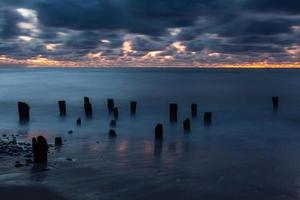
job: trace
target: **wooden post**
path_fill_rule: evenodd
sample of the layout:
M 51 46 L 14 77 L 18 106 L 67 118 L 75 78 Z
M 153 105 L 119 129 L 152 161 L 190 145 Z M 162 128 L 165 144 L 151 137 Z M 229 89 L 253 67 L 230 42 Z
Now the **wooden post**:
M 112 99 L 108 99 L 107 102 L 107 106 L 109 113 L 112 113 L 114 108 L 114 100 Z
M 187 119 L 183 121 L 183 125 L 184 131 L 189 132 L 191 131 L 190 119 L 188 117 Z
M 191 109 L 192 117 L 195 118 L 197 117 L 197 104 L 191 104 Z
M 63 100 L 59 101 L 58 102 L 60 112 L 60 116 L 66 116 L 66 102 Z
M 135 101 L 131 101 L 130 106 L 130 111 L 131 115 L 135 115 L 136 114 L 137 102 Z
M 84 103 L 90 103 L 90 101 L 89 97 L 84 97 Z
M 34 162 L 39 164 L 43 163 L 47 163 L 47 159 L 48 149 L 49 147 L 46 139 L 42 136 L 38 136 L 37 138 L 33 138 L 32 141 L 32 147 Z
M 55 145 L 58 146 L 62 146 L 62 142 L 63 144 L 62 139 L 61 137 L 60 137 L 55 137 Z
M 109 132 L 109 136 L 110 138 L 114 138 L 118 136 L 117 135 L 115 131 L 115 130 L 110 129 Z
M 77 126 L 81 126 L 81 118 L 78 118 L 76 121 Z
M 279 106 L 279 97 L 277 96 L 276 96 L 272 97 L 273 110 L 276 111 L 278 110 Z
M 112 127 L 116 127 L 117 123 L 116 124 L 116 120 L 111 120 L 110 123 L 111 128 Z
M 155 139 L 158 140 L 162 140 L 163 138 L 163 125 L 161 124 L 157 124 L 155 128 Z
M 29 122 L 30 118 L 30 108 L 27 103 L 23 102 L 18 102 L 18 109 L 19 117 L 19 121 L 23 123 Z
M 92 108 L 92 104 L 91 104 L 89 99 L 88 97 L 84 97 L 84 106 L 85 114 L 87 118 L 92 118 L 93 114 Z
M 205 112 L 204 115 L 204 124 L 207 125 L 211 125 L 212 121 L 212 113 L 210 112 Z
M 178 105 L 173 103 L 171 103 L 170 106 L 170 121 L 172 122 L 176 122 L 177 121 L 177 117 Z

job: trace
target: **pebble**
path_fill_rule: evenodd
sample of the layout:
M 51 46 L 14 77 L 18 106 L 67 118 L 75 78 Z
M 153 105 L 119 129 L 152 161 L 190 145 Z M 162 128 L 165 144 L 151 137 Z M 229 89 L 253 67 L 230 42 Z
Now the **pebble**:
M 0 155 L 9 156 L 18 156 L 26 154 L 31 154 L 32 152 L 32 148 L 30 143 L 21 142 L 17 142 L 17 141 L 16 137 L 9 137 L 5 139 L 0 139 Z

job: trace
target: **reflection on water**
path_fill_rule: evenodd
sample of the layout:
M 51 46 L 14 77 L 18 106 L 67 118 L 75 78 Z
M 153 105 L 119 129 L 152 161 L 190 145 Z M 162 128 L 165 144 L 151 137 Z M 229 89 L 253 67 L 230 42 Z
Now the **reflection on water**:
M 47 175 L 47 170 L 48 172 L 47 166 L 48 168 L 47 164 L 34 164 L 31 169 L 30 172 L 30 177 L 31 181 L 36 182 L 42 182 L 46 179 Z
M 163 149 L 163 141 L 159 140 L 155 140 L 154 150 L 154 154 L 158 161 L 159 160 L 160 160 Z
M 123 140 L 122 142 L 118 144 L 117 149 L 117 150 L 119 154 L 120 155 L 125 154 L 128 149 L 128 140 Z

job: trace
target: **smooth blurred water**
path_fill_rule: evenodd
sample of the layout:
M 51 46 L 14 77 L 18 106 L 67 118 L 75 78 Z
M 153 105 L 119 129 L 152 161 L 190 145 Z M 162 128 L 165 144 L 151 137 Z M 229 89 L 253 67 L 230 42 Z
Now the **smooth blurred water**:
M 55 136 L 63 136 L 65 143 L 61 150 L 51 153 L 49 162 L 50 170 L 42 173 L 32 173 L 31 168 L 14 169 L 4 164 L 0 166 L 0 180 L 2 184 L 41 184 L 67 196 L 71 199 L 206 199 L 299 199 L 300 156 L 300 70 L 288 69 L 266 70 L 210 69 L 0 69 L 0 128 L 3 133 L 17 133 L 21 139 L 28 140 L 37 135 L 45 135 L 51 143 Z M 115 140 L 108 139 L 109 122 L 111 118 L 107 112 L 106 103 L 107 98 L 113 98 L 119 109 L 120 115 L 116 131 L 119 137 Z M 31 105 L 31 121 L 27 127 L 19 125 L 17 115 L 17 103 L 20 99 Z M 190 103 L 198 103 L 198 119 L 192 119 L 192 131 L 188 134 L 183 132 L 182 121 L 190 115 Z M 179 106 L 178 124 L 170 124 L 168 116 L 168 103 L 177 102 Z M 94 110 L 94 119 L 85 120 L 83 109 L 83 96 L 90 97 Z M 164 124 L 164 139 L 161 144 L 154 141 L 154 126 L 159 122 Z M 65 119 L 59 117 L 57 101 L 62 99 L 67 101 L 67 115 Z M 206 111 L 213 111 L 213 123 L 211 127 L 204 127 L 202 114 Z M 129 103 L 132 99 L 138 102 L 137 115 L 133 118 L 129 113 Z M 271 96 L 280 96 L 280 110 L 273 113 Z M 79 117 L 83 118 L 82 127 L 76 127 L 75 120 Z M 73 134 L 68 134 L 68 130 L 74 130 Z M 65 161 L 70 157 L 74 162 Z

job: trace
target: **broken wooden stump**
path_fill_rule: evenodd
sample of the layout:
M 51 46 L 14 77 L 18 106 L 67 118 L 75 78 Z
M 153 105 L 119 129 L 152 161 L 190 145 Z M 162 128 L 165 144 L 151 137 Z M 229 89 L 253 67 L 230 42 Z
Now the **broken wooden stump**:
M 157 124 L 155 128 L 155 139 L 158 140 L 162 140 L 163 138 L 163 125 L 161 124 Z
M 204 115 L 204 124 L 207 125 L 211 125 L 212 121 L 212 112 L 205 112 Z
M 174 103 L 171 103 L 169 106 L 170 111 L 169 109 L 170 114 L 169 112 L 170 116 L 170 120 L 171 122 L 175 122 L 177 121 L 177 117 L 178 105 Z
M 90 101 L 89 97 L 84 97 L 84 103 L 90 103 Z
M 197 104 L 191 104 L 191 113 L 193 118 L 196 118 L 197 116 Z
M 114 118 L 117 119 L 118 119 L 119 115 L 118 107 L 115 107 L 113 111 Z
M 59 101 L 58 102 L 60 114 L 60 116 L 66 116 L 66 102 L 63 100 Z
M 117 123 L 116 120 L 111 120 L 110 123 L 111 128 L 112 127 L 116 127 Z
M 38 164 L 45 163 L 47 163 L 47 156 L 49 147 L 46 139 L 42 136 L 38 136 L 37 138 L 33 138 L 32 141 L 32 150 L 33 154 L 34 162 Z
M 110 138 L 114 138 L 118 136 L 117 135 L 115 131 L 115 130 L 110 129 L 109 132 L 109 136 Z
M 135 101 L 131 101 L 130 104 L 130 113 L 131 115 L 135 115 L 136 114 L 137 102 Z
M 272 98 L 273 110 L 276 111 L 278 110 L 279 106 L 279 97 L 277 96 L 273 96 Z
M 107 102 L 107 106 L 109 113 L 112 113 L 114 109 L 114 100 L 112 99 L 108 99 Z
M 92 118 L 93 114 L 92 108 L 92 104 L 91 104 L 89 99 L 88 97 L 84 97 L 84 106 L 85 114 L 87 118 Z
M 190 120 L 188 117 L 187 119 L 183 121 L 183 127 L 185 132 L 190 132 L 191 130 Z
M 29 122 L 30 118 L 30 108 L 28 104 L 24 102 L 18 102 L 18 106 L 19 120 L 21 123 L 25 123 Z
M 77 126 L 81 126 L 81 118 L 78 118 L 76 121 Z
M 63 142 L 62 141 L 62 137 L 55 137 L 55 146 L 62 146 Z

